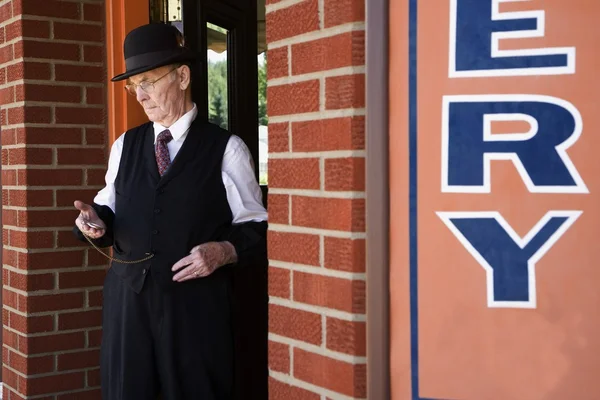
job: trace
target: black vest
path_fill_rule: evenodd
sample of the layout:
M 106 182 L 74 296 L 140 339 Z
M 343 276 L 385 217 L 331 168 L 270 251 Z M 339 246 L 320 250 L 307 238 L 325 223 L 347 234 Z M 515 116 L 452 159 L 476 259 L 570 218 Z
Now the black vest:
M 174 263 L 188 255 L 194 246 L 211 241 L 220 241 L 232 224 L 232 213 L 228 203 L 222 177 L 221 166 L 224 153 L 230 134 L 214 125 L 195 119 L 183 144 L 172 164 L 163 176 L 159 176 L 155 157 L 153 124 L 147 123 L 129 131 L 125 134 L 119 169 L 115 182 L 116 201 L 113 228 L 114 241 L 113 246 L 115 258 L 126 260 L 137 260 L 155 254 L 148 262 L 134 264 L 112 263 L 112 268 L 138 293 L 141 289 L 149 271 L 164 289 L 168 289 L 178 283 L 171 281 L 174 274 L 171 269 Z M 220 268 L 212 279 L 219 279 L 225 273 L 225 268 Z

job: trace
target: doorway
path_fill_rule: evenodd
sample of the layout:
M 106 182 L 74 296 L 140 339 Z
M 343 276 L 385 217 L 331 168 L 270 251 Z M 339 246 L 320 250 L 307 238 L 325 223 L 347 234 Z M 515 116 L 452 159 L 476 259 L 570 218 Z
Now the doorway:
M 256 176 L 262 186 L 264 206 L 267 206 L 268 171 L 267 166 L 268 144 L 267 140 L 268 122 L 266 103 L 266 67 L 265 0 L 252 1 L 244 0 L 149 0 L 150 22 L 160 22 L 174 25 L 183 33 L 186 46 L 198 52 L 201 61 L 194 66 L 192 85 L 192 97 L 198 108 L 199 117 L 218 125 L 243 139 L 248 147 L 253 158 Z M 236 355 L 236 399 L 268 399 L 268 264 L 235 270 L 232 281 L 233 289 L 233 314 Z

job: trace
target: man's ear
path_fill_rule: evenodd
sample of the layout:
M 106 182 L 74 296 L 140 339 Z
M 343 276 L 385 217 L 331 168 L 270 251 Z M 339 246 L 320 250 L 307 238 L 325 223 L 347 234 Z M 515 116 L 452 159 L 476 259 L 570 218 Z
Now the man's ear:
M 189 86 L 191 82 L 191 71 L 189 67 L 190 66 L 185 65 L 181 66 L 179 77 L 180 75 L 180 86 L 181 90 L 186 90 Z

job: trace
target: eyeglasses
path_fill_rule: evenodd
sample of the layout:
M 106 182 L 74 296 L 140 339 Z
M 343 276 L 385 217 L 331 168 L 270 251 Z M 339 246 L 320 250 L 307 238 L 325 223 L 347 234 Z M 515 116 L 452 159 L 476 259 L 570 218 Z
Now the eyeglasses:
M 139 84 L 131 84 L 125 85 L 125 89 L 129 94 L 133 96 L 137 96 L 137 87 L 141 88 L 145 93 L 150 94 L 155 91 L 155 84 L 162 79 L 180 67 L 175 67 L 162 76 L 157 79 L 153 81 L 144 81 Z

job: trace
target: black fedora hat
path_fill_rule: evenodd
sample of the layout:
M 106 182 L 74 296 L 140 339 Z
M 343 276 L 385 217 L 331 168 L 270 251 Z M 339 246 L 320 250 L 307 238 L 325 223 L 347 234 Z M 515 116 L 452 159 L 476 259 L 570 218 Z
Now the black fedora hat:
M 129 32 L 124 41 L 124 53 L 126 68 L 125 72 L 116 76 L 111 79 L 113 81 L 120 81 L 132 76 L 167 65 L 183 62 L 192 62 L 196 61 L 197 57 L 196 53 L 185 47 L 182 35 L 176 27 L 162 23 L 151 23 L 136 28 Z

